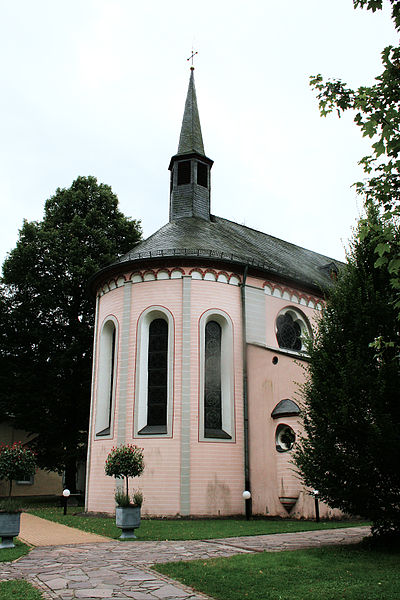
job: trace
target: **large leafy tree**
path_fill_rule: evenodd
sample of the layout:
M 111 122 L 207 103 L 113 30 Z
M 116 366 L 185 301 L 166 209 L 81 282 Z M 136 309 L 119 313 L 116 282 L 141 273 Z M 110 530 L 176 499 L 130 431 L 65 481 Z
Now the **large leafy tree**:
M 323 117 L 335 110 L 339 116 L 348 109 L 355 112 L 354 120 L 364 136 L 371 138 L 371 153 L 360 160 L 366 179 L 355 184 L 364 201 L 366 217 L 360 221 L 346 264 L 336 284 L 329 294 L 314 340 L 310 342 L 310 377 L 304 388 L 304 421 L 305 435 L 298 445 L 295 459 L 306 484 L 319 490 L 322 499 L 332 506 L 371 519 L 377 534 L 400 533 L 400 475 L 398 466 L 400 458 L 400 405 L 398 401 L 400 341 L 399 328 L 400 306 L 400 236 L 399 232 L 400 194 L 400 47 L 388 46 L 382 53 L 383 70 L 372 85 L 353 89 L 339 79 L 324 80 L 321 75 L 313 76 L 310 83 L 318 93 L 320 111 Z M 353 0 L 354 6 L 374 11 L 382 9 L 383 0 Z M 393 25 L 400 31 L 400 1 L 391 0 Z
M 356 238 L 350 251 L 347 262 L 329 295 L 314 338 L 310 341 L 308 350 L 310 355 L 309 378 L 303 389 L 304 397 L 303 415 L 305 432 L 295 451 L 295 459 L 307 485 L 319 490 L 320 497 L 330 505 L 351 514 L 359 515 L 373 521 L 375 534 L 394 533 L 400 536 L 400 404 L 398 395 L 400 387 L 400 373 L 396 348 L 389 346 L 379 353 L 372 342 L 376 339 L 392 336 L 397 323 L 396 310 L 393 304 L 394 293 L 387 268 L 375 268 L 375 238 L 379 229 L 384 235 L 384 226 L 379 224 L 379 217 L 371 209 L 367 218 L 372 232 L 362 239 Z
M 24 222 L 16 246 L 4 262 L 2 285 L 0 292 L 0 414 L 8 417 L 15 426 L 39 435 L 33 441 L 40 465 L 51 470 L 65 471 L 67 488 L 75 489 L 76 462 L 84 458 L 87 440 L 94 319 L 94 299 L 87 294 L 88 279 L 100 268 L 132 248 L 141 238 L 140 222 L 127 218 L 119 211 L 117 198 L 109 186 L 98 183 L 95 177 L 80 177 L 74 181 L 69 189 L 57 189 L 56 194 L 46 201 L 43 220 L 39 222 Z
M 372 205 L 378 208 L 382 218 L 378 227 L 367 220 L 362 221 L 361 236 L 366 235 L 366 227 L 375 237 L 375 263 L 377 267 L 385 267 L 389 272 L 391 284 L 396 292 L 394 301 L 400 317 L 400 248 L 397 235 L 400 213 L 400 46 L 387 46 L 382 53 L 383 70 L 376 78 L 374 84 L 353 89 L 339 79 L 329 79 L 325 81 L 321 74 L 311 77 L 311 84 L 317 93 L 321 115 L 325 116 L 335 110 L 339 116 L 344 112 L 350 110 L 355 112 L 354 120 L 364 136 L 371 138 L 372 144 L 371 153 L 360 160 L 366 176 L 364 181 L 356 182 L 356 189 L 367 205 Z M 383 0 L 353 0 L 354 6 L 374 11 L 382 9 Z M 400 32 L 400 1 L 390 0 L 392 11 L 392 17 L 396 30 Z M 390 337 L 387 343 L 398 343 Z

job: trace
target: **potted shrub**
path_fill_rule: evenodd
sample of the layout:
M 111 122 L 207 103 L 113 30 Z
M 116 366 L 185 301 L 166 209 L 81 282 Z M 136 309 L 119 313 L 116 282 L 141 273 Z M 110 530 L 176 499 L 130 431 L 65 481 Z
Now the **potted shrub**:
M 36 458 L 34 452 L 28 448 L 24 447 L 21 442 L 16 442 L 12 445 L 0 444 L 0 479 L 9 481 L 9 492 L 8 499 L 0 501 L 0 536 L 2 540 L 0 548 L 10 548 L 14 547 L 13 538 L 19 534 L 20 528 L 20 515 L 21 511 L 15 501 L 11 499 L 12 487 L 13 480 L 21 480 L 34 475 L 36 467 Z
M 121 539 L 135 538 L 134 530 L 140 526 L 140 513 L 143 497 L 140 491 L 134 493 L 131 500 L 128 487 L 128 477 L 139 477 L 144 469 L 143 449 L 131 444 L 117 446 L 113 447 L 107 457 L 105 465 L 105 474 L 120 479 L 125 479 L 125 491 L 122 489 L 117 490 L 115 494 L 116 505 L 116 526 L 122 529 Z

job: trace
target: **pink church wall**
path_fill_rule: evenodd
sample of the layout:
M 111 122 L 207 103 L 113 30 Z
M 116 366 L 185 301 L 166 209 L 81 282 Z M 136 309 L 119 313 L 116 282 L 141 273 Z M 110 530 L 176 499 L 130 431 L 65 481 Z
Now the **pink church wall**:
M 214 515 L 240 514 L 243 510 L 242 493 L 244 489 L 243 460 L 243 434 L 242 373 L 242 351 L 240 299 L 240 288 L 218 282 L 193 280 L 192 285 L 192 378 L 193 384 L 191 401 L 193 418 L 192 423 L 191 474 L 192 478 L 191 489 L 191 509 L 194 514 Z M 232 321 L 234 338 L 234 395 L 235 441 L 199 441 L 199 321 L 203 313 L 212 309 L 219 309 L 225 312 Z
M 116 403 L 113 438 L 109 440 L 97 440 L 93 437 L 87 507 L 89 511 L 114 512 L 114 479 L 104 476 L 104 461 L 111 447 L 122 441 L 136 444 L 144 448 L 146 467 L 142 476 L 137 480 L 131 482 L 129 486 L 142 489 L 145 497 L 142 513 L 154 515 L 174 515 L 180 513 L 181 397 L 182 338 L 182 279 L 141 282 L 132 285 L 131 330 L 129 344 L 129 356 L 126 413 L 123 430 L 118 432 L 120 385 L 120 372 L 116 382 Z M 191 473 L 190 510 L 191 514 L 236 514 L 242 512 L 243 470 L 241 340 L 240 293 L 239 287 L 218 282 L 192 280 L 191 305 L 191 390 L 190 469 Z M 172 438 L 134 437 L 133 430 L 137 323 L 142 311 L 153 305 L 166 307 L 174 317 L 174 396 Z M 234 338 L 235 442 L 208 441 L 199 441 L 199 321 L 203 313 L 211 309 L 218 309 L 227 313 L 233 324 Z M 117 288 L 100 297 L 98 335 L 105 318 L 112 313 L 120 323 L 119 346 L 121 342 L 124 288 Z M 93 384 L 95 390 L 97 382 L 96 376 Z
M 143 515 L 176 515 L 181 513 L 181 453 L 182 347 L 182 302 L 183 278 L 141 282 L 128 285 L 131 292 L 130 333 L 129 337 L 126 388 L 126 406 L 123 414 L 119 414 L 122 366 L 119 362 L 116 384 L 116 404 L 112 439 L 94 440 L 91 447 L 87 507 L 89 511 L 114 512 L 114 497 L 115 481 L 104 474 L 105 457 L 113 445 L 124 442 L 134 443 L 144 448 L 146 468 L 143 475 L 137 480 L 130 482 L 131 489 L 140 487 L 145 497 Z M 240 287 L 221 282 L 191 279 L 190 336 L 190 515 L 226 515 L 244 513 L 242 494 L 244 486 L 243 409 L 242 327 Z M 289 398 L 299 403 L 298 386 L 304 379 L 304 373 L 291 353 L 277 347 L 275 324 L 279 311 L 289 306 L 302 312 L 312 323 L 316 313 L 314 309 L 294 303 L 290 300 L 265 294 L 265 346 L 252 344 L 247 345 L 250 458 L 253 514 L 289 516 L 278 497 L 299 497 L 291 516 L 314 517 L 314 502 L 295 474 L 290 452 L 278 453 L 275 447 L 275 430 L 280 423 L 288 423 L 298 434 L 300 427 L 296 417 L 272 420 L 271 413 L 280 400 Z M 172 314 L 174 323 L 173 398 L 172 437 L 134 436 L 135 388 L 138 323 L 141 313 L 151 306 L 162 306 Z M 212 309 L 222 310 L 232 324 L 233 331 L 234 389 L 234 437 L 232 441 L 202 440 L 199 434 L 200 382 L 200 320 L 203 314 Z M 124 296 L 126 289 L 122 286 L 107 293 L 100 298 L 98 317 L 98 335 L 105 317 L 113 314 L 119 323 L 119 357 L 121 353 Z M 263 290 L 264 281 L 251 276 L 246 284 Z M 339 513 L 321 505 L 321 516 L 334 516 Z M 278 364 L 271 363 L 274 356 L 278 357 Z M 183 271 L 188 275 L 191 269 L 187 268 Z M 93 384 L 96 391 L 96 376 Z
M 267 296 L 266 308 L 267 312 L 266 341 L 267 348 L 248 345 L 249 416 L 250 464 L 253 506 L 253 514 L 267 514 L 287 517 L 288 513 L 279 500 L 280 497 L 298 497 L 297 502 L 290 513 L 290 517 L 305 518 L 315 518 L 314 499 L 304 487 L 292 461 L 291 452 L 277 452 L 275 445 L 275 433 L 279 424 L 287 424 L 295 431 L 296 437 L 301 433 L 301 426 L 297 417 L 284 417 L 273 419 L 271 414 L 276 405 L 282 400 L 288 398 L 301 405 L 301 396 L 299 387 L 305 381 L 307 362 L 278 348 L 275 330 L 276 318 L 281 310 L 289 306 L 296 310 L 300 310 L 308 319 L 312 327 L 318 312 L 313 309 L 293 303 L 288 300 Z M 320 502 L 320 517 L 332 518 L 341 516 L 340 511 L 332 509 Z M 277 365 L 271 361 L 274 357 L 278 359 Z
M 127 413 L 126 440 L 143 448 L 146 466 L 143 475 L 133 484 L 142 489 L 145 498 L 142 510 L 144 514 L 161 515 L 175 515 L 179 513 L 180 482 L 180 433 L 181 361 L 182 357 L 181 352 L 182 326 L 181 316 L 182 310 L 182 279 L 170 280 L 150 281 L 137 284 L 133 284 L 131 317 L 132 329 L 132 348 L 130 354 L 132 361 L 128 371 L 133 374 L 131 387 L 128 394 Z M 135 391 L 135 364 L 137 353 L 136 343 L 138 319 L 143 311 L 150 306 L 162 306 L 172 313 L 174 321 L 174 384 L 172 438 L 141 437 L 133 438 L 133 423 Z
M 298 496 L 302 486 L 292 471 L 294 467 L 290 465 L 290 452 L 280 453 L 275 450 L 275 431 L 278 424 L 285 423 L 291 426 L 297 433 L 299 427 L 295 417 L 288 417 L 275 420 L 271 418 L 271 413 L 278 402 L 287 397 L 296 401 L 297 386 L 294 382 L 302 379 L 303 375 L 300 367 L 295 364 L 292 358 L 266 349 L 254 346 L 248 346 L 249 406 L 249 416 L 250 460 L 253 508 L 254 514 L 267 514 L 287 516 L 287 512 L 279 500 L 279 496 Z M 272 359 L 275 355 L 278 359 L 278 364 L 274 365 Z

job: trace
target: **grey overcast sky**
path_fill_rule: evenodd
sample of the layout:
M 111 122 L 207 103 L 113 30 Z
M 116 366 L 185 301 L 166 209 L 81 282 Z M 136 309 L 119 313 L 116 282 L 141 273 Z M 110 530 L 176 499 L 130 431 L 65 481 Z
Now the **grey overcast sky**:
M 327 77 L 339 77 L 353 86 L 371 83 L 381 71 L 380 52 L 385 46 L 398 41 L 388 11 L 374 13 L 353 9 L 353 0 L 203 0 L 199 3 L 185 0 L 67 0 L 0 0 L 0 52 L 2 91 L 0 95 L 0 195 L 2 211 L 0 245 L 0 262 L 16 243 L 23 219 L 41 220 L 45 201 L 59 187 L 69 187 L 77 176 L 93 175 L 114 189 L 124 214 L 142 220 L 145 238 L 168 221 L 169 158 L 176 153 L 189 76 L 188 58 L 192 47 L 197 50 L 195 79 L 206 154 L 215 161 L 212 173 L 212 213 L 341 260 L 362 205 L 350 185 L 363 176 L 356 162 L 369 151 L 370 142 L 362 139 L 351 115 L 321 119 L 308 76 L 320 73 Z

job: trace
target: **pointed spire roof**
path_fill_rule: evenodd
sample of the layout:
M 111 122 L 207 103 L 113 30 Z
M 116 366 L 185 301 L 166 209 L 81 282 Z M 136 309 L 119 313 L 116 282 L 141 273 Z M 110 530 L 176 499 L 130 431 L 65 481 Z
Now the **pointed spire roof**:
M 192 66 L 183 118 L 177 155 L 195 153 L 205 156 L 199 116 L 194 78 L 194 69 Z

